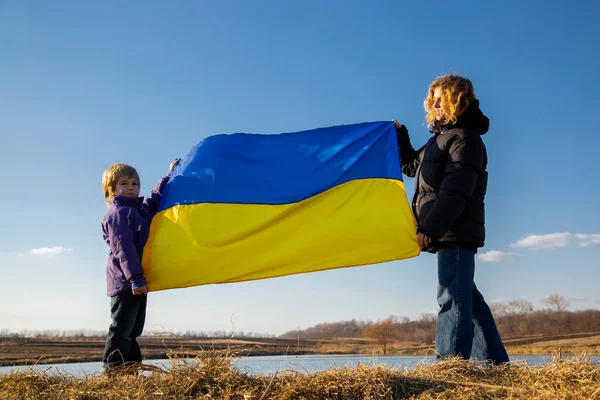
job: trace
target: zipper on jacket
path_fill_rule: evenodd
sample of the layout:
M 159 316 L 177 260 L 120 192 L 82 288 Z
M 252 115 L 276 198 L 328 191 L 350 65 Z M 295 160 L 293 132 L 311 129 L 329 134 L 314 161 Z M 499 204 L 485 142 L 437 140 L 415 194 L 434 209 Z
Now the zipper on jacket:
M 419 194 L 419 185 L 420 177 L 424 159 L 426 153 L 433 143 L 437 141 L 437 133 L 433 138 L 429 140 L 422 152 L 422 158 L 420 161 L 419 166 L 416 172 L 416 178 L 415 185 L 416 191 L 413 197 L 412 206 L 413 213 L 417 224 L 417 228 L 421 227 L 420 226 L 420 218 L 417 212 L 417 198 Z

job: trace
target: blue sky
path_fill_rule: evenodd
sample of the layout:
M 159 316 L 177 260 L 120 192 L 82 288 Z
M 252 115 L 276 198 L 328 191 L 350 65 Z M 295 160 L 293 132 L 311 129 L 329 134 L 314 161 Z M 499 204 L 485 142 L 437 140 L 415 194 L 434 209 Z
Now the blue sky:
M 139 170 L 144 195 L 167 170 L 170 162 L 208 135 L 233 132 L 276 133 L 358 122 L 397 119 L 408 126 L 415 147 L 428 139 L 422 104 L 429 83 L 437 76 L 455 71 L 471 78 L 492 127 L 484 139 L 488 149 L 490 181 L 486 203 L 488 239 L 476 269 L 476 282 L 489 302 L 528 299 L 541 309 L 541 298 L 557 292 L 567 298 L 572 310 L 600 307 L 597 285 L 600 278 L 600 215 L 595 209 L 600 192 L 596 174 L 600 166 L 597 116 L 600 105 L 598 34 L 599 3 L 591 1 L 423 2 L 304 1 L 216 2 L 202 1 L 59 2 L 0 0 L 0 167 L 3 172 L 2 225 L 0 232 L 0 330 L 83 329 L 106 330 L 110 321 L 105 285 L 106 246 L 101 239 L 100 220 L 107 209 L 101 192 L 101 173 L 114 162 L 127 162 Z M 382 319 L 392 314 L 413 318 L 436 309 L 436 257 L 426 254 L 410 260 L 243 283 L 207 286 L 150 293 L 146 331 L 227 330 L 276 334 L 321 323 L 352 319 Z M 406 178 L 409 198 L 414 181 Z

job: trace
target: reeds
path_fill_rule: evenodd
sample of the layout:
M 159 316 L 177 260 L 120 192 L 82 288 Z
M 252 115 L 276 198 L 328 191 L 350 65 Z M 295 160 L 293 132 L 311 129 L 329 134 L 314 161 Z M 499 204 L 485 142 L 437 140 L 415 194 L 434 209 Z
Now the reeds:
M 141 375 L 122 374 L 78 377 L 30 371 L 0 375 L 0 399 L 67 399 L 90 400 L 133 399 L 147 400 L 160 399 L 228 399 L 252 400 L 325 399 L 363 400 L 371 399 L 600 399 L 600 366 L 586 357 L 570 360 L 555 359 L 550 363 L 540 366 L 531 366 L 521 362 L 515 362 L 497 367 L 456 359 L 440 361 L 430 365 L 421 365 L 412 370 L 362 365 L 332 369 L 317 373 L 289 370 L 281 371 L 271 376 L 254 376 L 236 369 L 233 355 L 220 352 L 208 351 L 193 359 L 180 358 L 172 354 L 169 369 L 141 366 L 144 371 Z

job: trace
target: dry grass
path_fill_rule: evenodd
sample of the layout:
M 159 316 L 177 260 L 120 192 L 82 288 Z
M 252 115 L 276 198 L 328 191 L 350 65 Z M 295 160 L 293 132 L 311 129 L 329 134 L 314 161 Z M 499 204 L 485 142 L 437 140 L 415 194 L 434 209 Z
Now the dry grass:
M 341 344 L 327 343 L 322 344 L 317 344 L 310 350 L 313 350 L 315 354 L 359 354 L 361 350 L 360 345 L 340 343 Z
M 53 399 L 101 400 L 122 399 L 238 399 L 242 400 L 341 399 L 347 400 L 362 399 L 600 399 L 600 366 L 585 358 L 572 361 L 557 359 L 538 368 L 519 363 L 495 367 L 453 359 L 421 366 L 411 371 L 378 366 L 370 367 L 362 365 L 329 370 L 312 374 L 293 371 L 286 371 L 270 376 L 254 376 L 241 372 L 232 366 L 233 357 L 217 352 L 208 352 L 190 361 L 172 356 L 172 366 L 168 371 L 153 367 L 145 367 L 147 374 L 139 376 L 125 374 L 116 376 L 97 375 L 80 378 L 35 372 L 23 372 L 0 375 L 0 399 Z

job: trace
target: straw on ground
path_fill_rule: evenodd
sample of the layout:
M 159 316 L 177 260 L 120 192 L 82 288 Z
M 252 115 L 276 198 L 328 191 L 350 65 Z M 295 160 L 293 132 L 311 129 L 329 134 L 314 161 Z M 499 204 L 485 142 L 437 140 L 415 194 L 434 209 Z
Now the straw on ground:
M 87 400 L 134 399 L 238 399 L 242 400 L 341 399 L 345 400 L 384 399 L 600 399 L 600 366 L 585 357 L 574 360 L 555 360 L 542 366 L 531 366 L 519 361 L 497 367 L 455 359 L 437 362 L 432 365 L 422 365 L 413 370 L 361 365 L 327 370 L 322 372 L 309 374 L 302 371 L 285 370 L 271 376 L 254 376 L 237 369 L 233 357 L 213 352 L 209 352 L 191 360 L 173 357 L 169 371 L 151 366 L 141 375 L 125 374 L 111 377 L 104 375 L 77 377 L 39 372 L 14 372 L 0 377 L 0 399 L 83 399 Z

